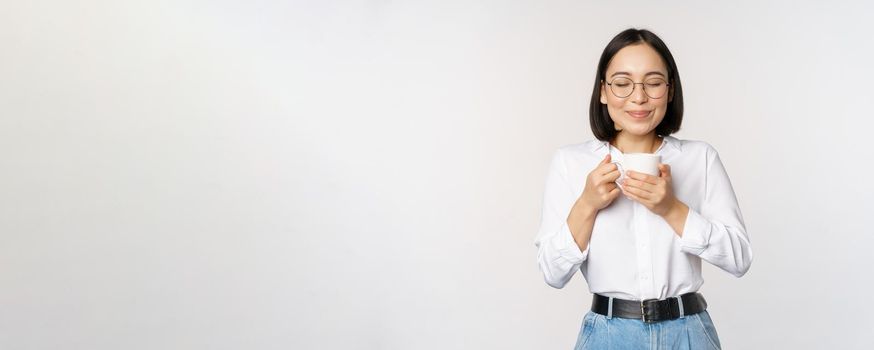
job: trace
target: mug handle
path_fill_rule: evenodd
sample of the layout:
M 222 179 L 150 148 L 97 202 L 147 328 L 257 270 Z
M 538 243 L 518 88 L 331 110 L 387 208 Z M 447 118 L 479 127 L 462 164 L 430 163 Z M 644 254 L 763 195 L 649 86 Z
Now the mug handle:
M 620 181 L 624 179 L 625 177 L 625 172 L 620 162 L 616 161 L 610 163 L 616 164 L 620 172 L 620 177 L 615 180 L 614 183 L 618 186 L 624 190 L 624 189 L 620 183 Z

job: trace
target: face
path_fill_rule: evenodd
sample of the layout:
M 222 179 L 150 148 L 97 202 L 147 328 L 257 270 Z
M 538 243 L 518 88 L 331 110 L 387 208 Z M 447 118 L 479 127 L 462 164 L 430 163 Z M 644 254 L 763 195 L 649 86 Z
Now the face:
M 665 116 L 668 104 L 672 100 L 673 90 L 670 86 L 665 87 L 664 95 L 658 98 L 651 98 L 644 90 L 644 84 L 636 84 L 628 97 L 617 97 L 613 90 L 629 89 L 631 85 L 626 84 L 628 80 L 615 80 L 621 78 L 628 78 L 634 83 L 656 82 L 652 79 L 661 79 L 664 83 L 668 81 L 667 68 L 660 56 L 653 48 L 645 44 L 635 44 L 623 48 L 616 53 L 607 67 L 605 81 L 601 83 L 600 102 L 607 105 L 609 114 L 615 125 L 616 129 L 624 133 L 629 133 L 641 136 L 653 132 Z M 659 91 L 652 84 L 647 91 Z M 614 84 L 612 89 L 607 83 Z

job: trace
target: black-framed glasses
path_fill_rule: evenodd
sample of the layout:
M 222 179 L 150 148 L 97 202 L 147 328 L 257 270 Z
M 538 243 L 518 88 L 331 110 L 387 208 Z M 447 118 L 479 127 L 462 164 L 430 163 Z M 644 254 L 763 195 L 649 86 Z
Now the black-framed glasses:
M 611 92 L 618 98 L 625 98 L 631 95 L 637 85 L 643 85 L 643 89 L 646 95 L 651 98 L 656 99 L 663 97 L 666 93 L 670 84 L 663 79 L 659 78 L 651 78 L 646 80 L 642 83 L 636 83 L 629 78 L 619 77 L 614 79 L 610 82 L 606 83 L 610 88 Z

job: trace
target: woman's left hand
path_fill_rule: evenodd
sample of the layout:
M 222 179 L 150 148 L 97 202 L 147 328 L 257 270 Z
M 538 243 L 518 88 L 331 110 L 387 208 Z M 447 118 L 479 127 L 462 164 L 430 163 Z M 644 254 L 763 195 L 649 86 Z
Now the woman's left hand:
M 666 164 L 659 163 L 660 176 L 655 176 L 639 172 L 629 171 L 625 171 L 626 177 L 621 183 L 621 187 L 624 194 L 629 198 L 642 204 L 655 214 L 663 217 L 667 215 L 673 207 L 677 200 L 673 193 L 670 166 Z

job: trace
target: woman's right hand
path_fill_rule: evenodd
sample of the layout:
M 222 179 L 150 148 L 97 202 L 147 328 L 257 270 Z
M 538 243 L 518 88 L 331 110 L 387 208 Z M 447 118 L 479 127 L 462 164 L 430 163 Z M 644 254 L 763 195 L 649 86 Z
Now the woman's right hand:
M 607 155 L 587 176 L 585 187 L 582 193 L 572 208 L 566 221 L 576 243 L 582 252 L 586 250 L 593 230 L 596 214 L 615 200 L 622 191 L 614 182 L 619 178 L 620 173 L 616 164 L 611 163 L 611 156 Z
M 621 190 L 615 182 L 621 175 L 617 165 L 611 162 L 611 155 L 608 154 L 587 176 L 585 187 L 577 202 L 572 210 L 578 210 L 576 206 L 581 206 L 580 210 L 585 209 L 596 212 L 608 206 L 621 194 Z

